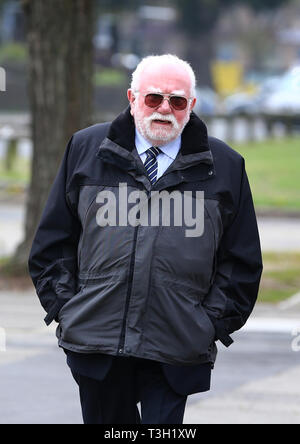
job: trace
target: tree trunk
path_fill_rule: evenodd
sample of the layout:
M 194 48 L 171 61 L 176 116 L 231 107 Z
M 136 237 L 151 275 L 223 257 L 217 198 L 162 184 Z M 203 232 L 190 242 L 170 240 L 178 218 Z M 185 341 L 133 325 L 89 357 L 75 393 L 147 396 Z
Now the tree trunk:
M 205 35 L 194 37 L 188 39 L 188 44 L 186 50 L 186 58 L 193 68 L 195 72 L 198 86 L 208 86 L 212 87 L 212 73 L 211 69 L 212 63 L 215 57 L 215 44 L 213 38 L 212 33 L 207 33 L 209 34 Z M 195 46 L 198 49 L 195 52 Z
M 94 0 L 22 0 L 27 22 L 27 35 L 30 57 L 29 90 L 31 106 L 32 120 L 33 157 L 32 162 L 32 176 L 27 199 L 25 226 L 25 239 L 18 247 L 8 267 L 16 273 L 27 272 L 27 261 L 35 231 L 68 140 L 74 132 L 92 123 L 92 85 L 93 63 L 93 46 L 92 42 L 94 23 Z
M 8 171 L 12 171 L 14 165 L 16 161 L 17 155 L 17 140 L 15 139 L 10 139 L 7 144 L 7 148 L 5 158 L 5 170 Z

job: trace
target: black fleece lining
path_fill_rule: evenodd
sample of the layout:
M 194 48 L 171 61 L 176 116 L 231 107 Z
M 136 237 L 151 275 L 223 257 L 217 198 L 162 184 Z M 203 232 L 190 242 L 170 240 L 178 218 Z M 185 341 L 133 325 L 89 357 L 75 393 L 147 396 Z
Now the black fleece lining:
M 207 128 L 203 121 L 192 111 L 190 119 L 182 134 L 181 154 L 184 155 L 194 154 L 210 150 L 208 141 Z M 134 120 L 130 113 L 130 105 L 112 122 L 107 138 L 131 152 L 135 147 L 135 127 Z

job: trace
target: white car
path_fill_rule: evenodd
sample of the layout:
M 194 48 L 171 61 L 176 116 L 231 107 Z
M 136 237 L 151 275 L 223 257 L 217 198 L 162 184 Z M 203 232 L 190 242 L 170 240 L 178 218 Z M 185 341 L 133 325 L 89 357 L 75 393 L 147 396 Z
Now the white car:
M 275 90 L 265 99 L 263 106 L 263 111 L 267 113 L 274 114 L 300 114 L 300 66 L 292 68 L 283 75 Z

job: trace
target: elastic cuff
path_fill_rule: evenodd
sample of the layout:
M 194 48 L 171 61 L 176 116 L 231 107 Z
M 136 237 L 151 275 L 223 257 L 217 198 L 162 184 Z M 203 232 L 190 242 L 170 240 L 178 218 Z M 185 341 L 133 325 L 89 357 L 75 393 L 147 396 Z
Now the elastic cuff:
M 233 339 L 231 338 L 224 328 L 224 326 L 222 320 L 219 320 L 208 313 L 208 315 L 215 328 L 216 332 L 216 335 L 215 340 L 219 340 L 224 346 L 228 347 L 234 343 Z
M 221 333 L 223 334 L 218 334 L 218 338 L 222 344 L 228 348 L 228 347 L 234 343 L 233 339 L 227 334 L 225 333 Z
M 59 301 L 57 300 L 52 306 L 47 315 L 44 319 L 44 323 L 45 322 L 48 327 L 56 317 L 62 307 L 64 303 L 65 302 Z

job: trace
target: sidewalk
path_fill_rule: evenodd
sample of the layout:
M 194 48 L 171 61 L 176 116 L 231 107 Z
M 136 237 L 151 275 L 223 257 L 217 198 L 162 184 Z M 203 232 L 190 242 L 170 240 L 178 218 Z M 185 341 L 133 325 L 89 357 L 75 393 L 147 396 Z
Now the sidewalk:
M 300 424 L 300 386 L 299 382 L 300 374 L 300 301 L 298 297 L 290 304 L 257 304 L 250 318 L 245 326 L 241 331 L 247 334 L 255 332 L 268 332 L 270 336 L 270 343 L 276 340 L 276 335 L 285 333 L 287 340 L 286 345 L 292 347 L 292 342 L 298 351 L 290 350 L 294 355 L 294 365 L 282 371 L 275 372 L 275 374 L 260 378 L 242 385 L 228 393 L 209 396 L 202 400 L 197 400 L 198 395 L 191 397 L 186 410 L 185 423 L 200 424 Z M 267 365 L 267 358 L 260 363 L 256 365 Z M 262 345 L 257 341 L 257 354 Z M 234 378 L 237 369 L 232 368 Z M 222 347 L 225 353 L 230 351 Z M 278 351 L 278 361 L 280 356 Z M 216 369 L 218 364 L 217 360 Z
M 264 378 L 244 385 L 226 395 L 221 396 L 217 396 L 194 403 L 190 403 L 187 408 L 185 416 L 185 423 L 190 424 L 300 424 L 300 386 L 299 382 L 300 372 L 300 365 L 288 371 L 282 372 L 275 376 Z

